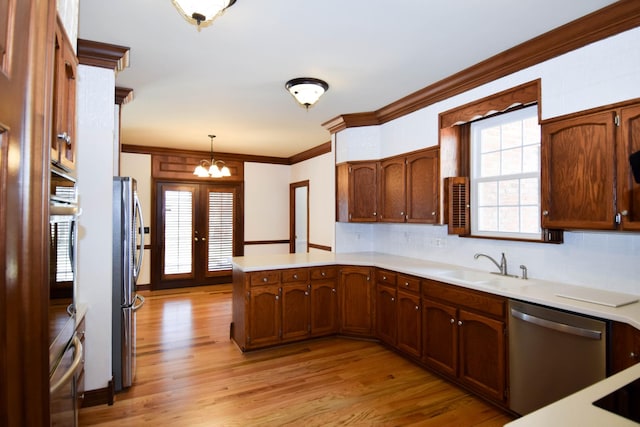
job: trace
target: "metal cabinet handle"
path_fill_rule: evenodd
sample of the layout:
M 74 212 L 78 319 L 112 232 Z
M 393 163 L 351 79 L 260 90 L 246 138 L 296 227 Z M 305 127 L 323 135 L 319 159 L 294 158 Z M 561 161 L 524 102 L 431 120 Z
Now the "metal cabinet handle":
M 460 319 L 458 322 L 458 326 L 462 326 L 463 324 L 463 323 Z
M 72 345 L 75 349 L 75 353 L 73 361 L 69 368 L 56 383 L 50 386 L 50 394 L 54 394 L 65 384 L 73 377 L 77 370 L 80 366 L 83 360 L 83 347 L 81 342 L 76 335 L 72 340 Z
M 408 287 L 409 286 L 409 282 L 405 282 L 405 286 Z
M 628 216 L 628 210 L 624 210 L 619 213 L 623 216 Z
M 332 292 L 335 292 L 333 293 L 337 292 L 335 288 L 332 288 Z
M 298 279 L 298 275 L 296 273 L 295 275 L 294 273 L 293 278 L 297 280 Z
M 632 351 L 632 353 L 631 351 L 629 357 L 633 359 L 637 359 L 638 358 L 638 354 L 636 354 L 636 353 Z
M 419 306 L 417 304 L 415 307 L 416 312 L 417 311 L 419 310 Z
M 265 282 L 269 281 L 268 280 L 268 278 L 267 277 L 263 277 L 262 281 Z
M 591 339 L 597 340 L 601 339 L 602 332 L 600 331 L 587 329 L 562 323 L 552 321 L 521 312 L 511 307 L 511 315 L 516 318 L 542 327 L 558 331 L 559 332 L 575 335 Z
M 139 304 L 135 304 L 132 308 L 132 312 L 133 310 L 134 312 L 141 308 L 144 305 L 145 301 L 145 300 L 143 296 L 139 294 L 136 294 L 134 301 L 139 301 Z
M 326 275 L 326 274 L 323 270 L 321 273 L 322 278 L 323 277 L 327 276 Z
M 395 300 L 394 296 L 393 298 L 392 296 L 391 301 L 394 302 Z
M 450 321 L 451 324 L 454 324 L 455 323 L 455 319 L 451 318 Z
M 544 210 L 542 213 L 543 216 L 547 216 L 549 215 L 549 211 L 548 210 Z
M 71 139 L 70 135 L 66 132 L 64 132 L 62 133 L 57 135 L 57 138 L 65 142 L 66 145 L 69 146 L 71 145 Z

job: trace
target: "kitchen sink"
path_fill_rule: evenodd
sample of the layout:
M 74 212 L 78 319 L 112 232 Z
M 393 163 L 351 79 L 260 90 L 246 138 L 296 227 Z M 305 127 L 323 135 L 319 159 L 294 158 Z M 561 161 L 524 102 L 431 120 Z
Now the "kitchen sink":
M 496 277 L 492 277 L 489 273 L 479 272 L 468 270 L 453 270 L 451 271 L 447 271 L 440 273 L 443 277 L 452 279 L 470 284 L 477 284 L 484 283 L 492 281 L 496 279 Z

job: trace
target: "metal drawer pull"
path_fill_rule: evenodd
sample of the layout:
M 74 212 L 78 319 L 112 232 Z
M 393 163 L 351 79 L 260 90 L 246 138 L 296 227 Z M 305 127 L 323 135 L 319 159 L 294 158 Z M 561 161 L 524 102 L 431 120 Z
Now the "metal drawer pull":
M 74 336 L 72 340 L 72 345 L 75 349 L 75 353 L 73 361 L 69 368 L 56 383 L 50 386 L 50 394 L 54 394 L 56 392 L 73 377 L 79 367 L 80 367 L 84 357 L 83 351 L 83 347 L 80 341 L 77 336 Z
M 597 340 L 600 340 L 602 333 L 599 331 L 587 329 L 565 324 L 551 321 L 521 312 L 511 307 L 511 315 L 523 321 L 560 332 Z

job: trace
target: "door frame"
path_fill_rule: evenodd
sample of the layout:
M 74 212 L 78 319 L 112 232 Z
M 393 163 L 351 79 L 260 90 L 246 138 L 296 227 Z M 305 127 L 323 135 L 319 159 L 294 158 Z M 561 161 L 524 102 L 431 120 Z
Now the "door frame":
M 161 185 L 166 184 L 179 186 L 188 185 L 220 186 L 222 188 L 233 188 L 235 197 L 234 204 L 234 231 L 233 256 L 244 256 L 244 182 L 202 180 L 201 181 L 172 179 L 154 179 L 152 185 L 153 189 L 152 200 L 153 211 L 151 227 L 151 272 L 151 281 L 150 286 L 151 290 L 168 289 L 195 286 L 194 279 L 189 278 L 173 281 L 162 281 L 162 243 L 160 239 L 163 234 L 160 229 L 161 206 L 157 206 L 162 196 L 160 189 Z M 211 276 L 207 276 L 203 282 L 197 285 L 205 285 L 231 283 L 232 279 L 232 271 L 227 274 L 217 273 Z
M 310 227 L 309 222 L 309 211 L 310 189 L 309 180 L 305 180 L 290 184 L 290 189 L 289 193 L 290 197 L 290 221 L 289 219 L 290 226 L 289 249 L 289 253 L 295 253 L 296 249 L 295 237 L 296 225 L 296 201 L 295 192 L 297 188 L 306 187 L 307 189 L 306 207 L 307 225 L 307 253 L 309 249 L 309 231 Z

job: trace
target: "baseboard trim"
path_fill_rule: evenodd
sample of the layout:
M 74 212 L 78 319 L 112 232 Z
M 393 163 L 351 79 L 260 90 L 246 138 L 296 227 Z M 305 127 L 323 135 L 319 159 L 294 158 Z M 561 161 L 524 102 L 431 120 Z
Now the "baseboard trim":
M 109 405 L 113 405 L 115 396 L 115 390 L 113 380 L 110 380 L 107 387 L 100 389 L 85 391 L 82 403 L 83 408 L 102 405 L 105 404 Z

